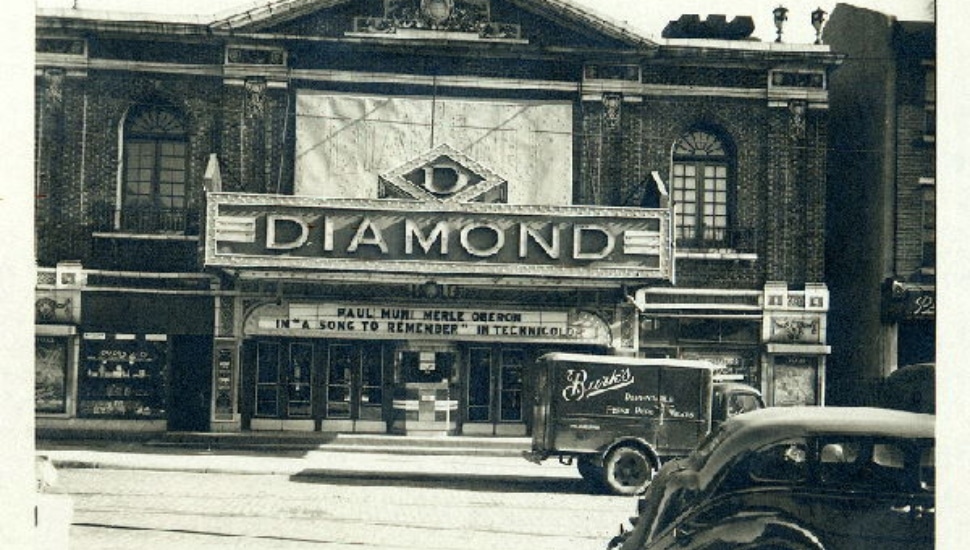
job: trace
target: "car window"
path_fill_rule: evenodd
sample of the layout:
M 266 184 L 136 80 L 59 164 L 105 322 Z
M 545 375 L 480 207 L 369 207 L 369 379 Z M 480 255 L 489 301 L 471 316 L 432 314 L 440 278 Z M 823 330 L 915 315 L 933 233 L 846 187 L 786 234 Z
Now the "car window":
M 907 482 L 907 447 L 900 442 L 874 440 L 867 438 L 846 438 L 822 441 L 819 453 L 819 474 L 822 483 L 845 489 L 884 490 L 888 491 L 899 490 L 905 487 Z
M 808 457 L 807 444 L 800 440 L 774 444 L 753 454 L 749 462 L 749 475 L 752 480 L 763 483 L 780 482 L 799 482 L 806 479 L 808 470 L 807 461 Z
M 756 410 L 760 408 L 760 404 L 757 395 L 749 394 L 734 393 L 729 396 L 728 401 L 727 416 L 729 417 L 737 415 L 742 413 Z
M 903 469 L 905 466 L 905 455 L 903 449 L 896 444 L 876 443 L 873 447 L 873 463 L 884 468 L 897 469 Z

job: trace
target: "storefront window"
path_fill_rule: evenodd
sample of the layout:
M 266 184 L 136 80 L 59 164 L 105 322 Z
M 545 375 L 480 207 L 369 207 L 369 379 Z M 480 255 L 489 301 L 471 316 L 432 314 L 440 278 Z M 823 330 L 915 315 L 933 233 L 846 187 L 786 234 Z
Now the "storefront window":
M 500 382 L 500 408 L 502 421 L 522 421 L 522 388 L 524 355 L 521 350 L 508 350 L 501 353 L 502 360 Z
M 640 323 L 641 348 L 644 356 L 707 360 L 723 368 L 722 374 L 741 376 L 741 382 L 760 388 L 761 382 L 758 345 L 760 341 L 761 320 L 727 319 L 707 317 L 696 318 L 644 317 Z
M 82 364 L 79 370 L 78 393 L 78 417 L 163 418 L 166 411 L 166 387 L 165 382 L 168 344 L 166 335 L 150 335 L 87 333 L 83 335 Z
M 35 410 L 39 413 L 66 413 L 66 399 L 68 356 L 68 339 L 53 337 L 37 337 L 35 345 Z

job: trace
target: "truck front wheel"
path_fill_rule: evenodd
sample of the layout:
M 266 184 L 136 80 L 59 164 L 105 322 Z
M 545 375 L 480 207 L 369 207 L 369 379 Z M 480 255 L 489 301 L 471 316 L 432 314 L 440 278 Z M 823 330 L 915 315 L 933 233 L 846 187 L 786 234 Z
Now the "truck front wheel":
M 650 461 L 643 452 L 633 447 L 623 446 L 615 449 L 608 454 L 604 462 L 603 477 L 605 485 L 612 493 L 620 495 L 633 495 L 642 492 L 651 480 L 653 468 Z

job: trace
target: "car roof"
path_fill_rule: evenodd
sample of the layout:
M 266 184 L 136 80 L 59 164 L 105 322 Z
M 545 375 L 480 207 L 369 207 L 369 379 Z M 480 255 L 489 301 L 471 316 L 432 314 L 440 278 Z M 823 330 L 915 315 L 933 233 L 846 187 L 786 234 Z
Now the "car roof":
M 710 362 L 702 360 L 676 359 L 658 358 L 638 358 L 622 356 L 600 355 L 560 352 L 551 352 L 541 356 L 539 360 L 563 362 L 593 363 L 623 366 L 667 366 L 708 369 L 713 371 L 721 368 Z
M 934 436 L 935 416 L 881 408 L 863 407 L 800 406 L 802 407 L 771 407 L 732 418 L 730 421 L 740 425 L 735 429 L 734 436 L 745 434 L 786 434 L 794 436 L 801 435 L 834 434 L 864 434 L 893 436 L 907 438 L 926 438 Z
M 907 439 L 934 439 L 935 416 L 898 410 L 867 407 L 800 406 L 796 407 L 771 407 L 744 413 L 730 418 L 723 423 L 721 428 L 726 434 L 708 458 L 701 470 L 702 483 L 708 483 L 717 471 L 739 454 L 749 450 L 756 450 L 772 443 L 787 439 L 828 435 L 880 436 Z

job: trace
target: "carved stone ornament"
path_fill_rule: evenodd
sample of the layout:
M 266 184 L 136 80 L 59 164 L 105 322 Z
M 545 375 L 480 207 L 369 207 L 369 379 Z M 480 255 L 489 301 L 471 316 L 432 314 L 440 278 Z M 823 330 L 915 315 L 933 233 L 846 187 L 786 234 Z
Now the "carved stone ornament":
M 249 117 L 254 118 L 258 118 L 263 116 L 265 108 L 267 83 L 265 79 L 261 78 L 247 78 L 245 82 L 246 98 L 246 111 Z
M 35 305 L 35 309 L 36 321 L 41 322 L 70 321 L 73 315 L 72 306 L 72 301 L 69 297 L 61 302 L 49 297 L 43 297 L 36 300 Z
M 820 323 L 818 319 L 810 319 L 787 317 L 777 317 L 771 320 L 771 330 L 770 341 L 793 342 L 818 342 L 820 337 Z
M 619 125 L 621 114 L 622 96 L 619 94 L 603 94 L 604 118 L 608 128 L 614 129 Z
M 454 10 L 454 0 L 421 0 L 420 8 L 422 16 L 436 24 L 440 24 L 450 18 Z
M 441 31 L 476 35 L 480 38 L 519 39 L 522 31 L 518 25 L 492 22 L 490 18 L 490 9 L 489 0 L 385 0 L 385 8 L 384 17 L 357 17 L 354 21 L 354 31 L 361 33 L 372 33 L 395 34 L 399 31 Z
M 47 86 L 47 97 L 49 104 L 52 108 L 58 108 L 62 106 L 63 102 L 63 87 L 65 76 L 64 71 L 59 69 L 49 69 L 44 72 L 44 76 Z

